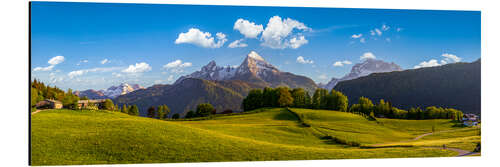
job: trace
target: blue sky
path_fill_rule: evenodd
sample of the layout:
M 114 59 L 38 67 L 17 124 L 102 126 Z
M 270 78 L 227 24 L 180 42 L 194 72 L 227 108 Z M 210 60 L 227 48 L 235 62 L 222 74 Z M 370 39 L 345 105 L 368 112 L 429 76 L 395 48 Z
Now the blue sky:
M 238 66 L 252 49 L 257 52 L 269 62 L 281 70 L 307 76 L 317 82 L 327 82 L 333 77 L 341 77 L 350 71 L 351 67 L 365 58 L 374 58 L 395 63 L 406 69 L 434 66 L 456 62 L 469 62 L 477 60 L 481 54 L 481 27 L 480 12 L 476 11 L 383 10 L 367 9 L 317 8 L 263 7 L 170 5 L 162 4 L 122 4 L 33 2 L 31 9 L 31 59 L 32 77 L 64 89 L 71 88 L 75 90 L 101 89 L 124 82 L 135 83 L 147 86 L 172 83 L 179 77 L 198 70 L 212 60 L 223 66 Z

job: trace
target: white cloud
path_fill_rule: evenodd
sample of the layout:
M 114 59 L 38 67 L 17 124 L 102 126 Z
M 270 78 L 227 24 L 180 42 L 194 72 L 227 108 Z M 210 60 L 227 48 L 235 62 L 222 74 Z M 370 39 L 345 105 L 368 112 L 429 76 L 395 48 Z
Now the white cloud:
M 118 67 L 108 67 L 106 68 L 100 68 L 84 69 L 78 70 L 69 72 L 68 75 L 70 78 L 74 78 L 74 77 L 83 75 L 90 72 L 108 72 L 118 70 L 122 68 Z
M 381 36 L 382 34 L 382 32 L 380 30 L 376 28 L 375 31 L 378 36 Z
M 296 49 L 303 45 L 308 43 L 308 42 L 307 38 L 306 40 L 304 36 L 299 36 L 299 38 L 293 37 L 295 38 L 290 39 L 289 44 L 290 42 L 290 47 L 294 49 Z
M 107 59 L 105 59 L 99 62 L 102 64 L 105 64 L 111 62 Z
M 343 60 L 345 61 L 336 61 L 333 65 L 333 66 L 338 67 L 343 67 L 341 66 L 352 64 L 352 62 L 347 60 Z
M 122 77 L 124 76 L 120 73 L 116 73 L 114 72 L 113 71 L 112 76 L 117 78 Z
M 418 68 L 431 67 L 443 65 L 450 63 L 453 63 L 460 62 L 462 58 L 461 58 L 457 56 L 452 54 L 445 53 L 440 56 L 444 57 L 439 63 L 436 59 L 432 59 L 428 61 L 424 61 L 413 67 L 416 69 Z
M 274 16 L 269 19 L 268 24 L 262 33 L 261 40 L 263 40 L 262 46 L 264 46 L 275 49 L 283 49 L 289 47 L 298 47 L 302 46 L 296 42 L 302 42 L 306 41 L 305 38 L 301 41 L 302 37 L 299 39 L 295 38 L 295 43 L 291 44 L 287 38 L 292 32 L 295 29 L 303 31 L 311 31 L 311 29 L 300 22 L 289 18 L 281 20 L 283 19 L 278 16 Z
M 233 30 L 238 30 L 238 31 L 247 38 L 257 38 L 258 35 L 263 31 L 263 27 L 261 24 L 257 25 L 253 22 L 248 22 L 250 21 L 239 18 L 234 24 Z
M 381 31 L 386 31 L 390 29 L 390 27 L 384 24 L 383 24 L 381 28 L 383 30 Z
M 137 63 L 134 65 L 129 65 L 129 67 L 123 70 L 122 71 L 122 72 L 131 74 L 135 74 L 149 71 L 152 69 L 150 65 L 144 62 L 140 62 L 142 63 Z
M 54 67 L 54 65 L 49 65 L 51 66 L 43 67 L 37 67 L 32 70 L 34 71 L 51 71 Z
M 403 30 L 402 28 L 396 28 L 396 31 L 399 32 Z
M 362 36 L 361 32 L 360 34 L 353 34 L 351 37 L 351 38 L 356 39 L 363 37 Z
M 68 73 L 68 76 L 71 78 L 75 78 L 73 77 L 84 75 L 82 74 L 86 73 L 86 72 L 82 70 L 78 70 L 76 71 L 72 71 Z
M 83 63 L 88 63 L 88 60 L 83 60 L 79 61 L 76 65 L 78 66 L 82 64 Z
M 229 48 L 235 48 L 245 47 L 249 46 L 245 43 L 242 43 L 243 39 L 238 39 L 240 40 L 236 40 L 228 45 Z
M 174 76 L 173 75 L 169 75 L 169 78 L 168 76 L 167 81 L 169 81 L 169 82 L 174 80 Z
M 304 57 L 300 56 L 298 56 L 296 60 L 296 62 L 303 64 L 312 64 L 315 62 L 311 60 L 306 60 Z
M 374 54 L 370 52 L 367 52 L 363 54 L 360 58 L 360 60 L 371 59 L 376 59 L 375 55 Z
M 374 30 L 370 30 L 370 35 L 375 36 L 376 35 L 381 36 L 382 35 L 382 31 L 380 29 L 376 28 Z
M 217 42 L 215 42 L 215 40 L 209 32 L 203 32 L 196 28 L 191 28 L 185 33 L 181 33 L 179 34 L 177 40 L 176 38 L 175 44 L 181 44 L 183 43 L 194 44 L 194 45 L 206 48 L 220 48 L 227 41 L 226 36 L 225 34 L 221 33 L 220 32 L 216 33 Z
M 432 59 L 428 61 L 424 61 L 419 64 L 413 67 L 416 69 L 419 68 L 430 67 L 439 66 L 443 64 L 438 63 L 438 61 L 434 59 Z
M 445 53 L 441 55 L 446 58 L 443 60 L 446 61 L 448 63 L 453 63 L 460 62 L 461 60 L 461 58 L 456 56 L 456 55 Z
M 329 78 L 324 74 L 322 74 L 318 76 L 318 79 L 325 80 Z
M 56 56 L 52 58 L 47 62 L 52 65 L 56 65 L 61 63 L 66 59 L 62 56 Z
M 191 67 L 192 65 L 192 63 L 190 62 L 184 62 L 183 64 L 182 60 L 176 60 L 172 62 L 170 62 L 168 63 L 163 66 L 163 68 L 171 71 L 175 73 L 179 73 L 184 71 L 182 70 L 187 67 Z
M 58 64 L 62 63 L 65 59 L 63 56 L 54 56 L 56 57 L 52 57 L 48 62 L 50 65 L 46 67 L 37 67 L 32 70 L 34 71 L 50 71 Z
M 360 41 L 362 43 L 366 43 L 366 42 L 365 38 L 361 38 Z

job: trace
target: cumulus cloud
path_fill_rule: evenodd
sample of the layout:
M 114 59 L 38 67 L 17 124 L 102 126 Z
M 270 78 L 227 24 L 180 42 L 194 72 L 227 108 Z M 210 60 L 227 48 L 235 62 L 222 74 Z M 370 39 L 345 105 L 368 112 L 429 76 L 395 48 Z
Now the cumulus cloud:
M 269 19 L 268 24 L 262 33 L 261 40 L 263 40 L 262 46 L 264 46 L 275 49 L 283 49 L 289 47 L 300 47 L 304 42 L 307 43 L 305 38 L 299 37 L 298 40 L 295 36 L 294 44 L 289 43 L 292 42 L 287 38 L 292 32 L 295 29 L 302 31 L 311 31 L 311 28 L 307 27 L 304 23 L 299 22 L 299 21 L 288 18 L 284 19 L 278 16 L 274 16 Z
M 261 24 L 257 25 L 253 22 L 239 18 L 234 24 L 233 30 L 238 30 L 238 31 L 247 38 L 257 38 L 258 35 L 263 31 L 263 27 Z
M 335 67 L 343 67 L 341 66 L 352 64 L 352 62 L 347 60 L 343 60 L 345 61 L 337 61 L 332 65 Z
M 432 59 L 428 61 L 424 61 L 413 67 L 416 69 L 418 68 L 429 67 L 439 66 L 443 64 L 438 63 L 438 61 L 434 59 Z
M 243 39 L 238 39 L 240 40 L 236 40 L 228 45 L 229 48 L 235 48 L 245 47 L 249 46 L 245 43 L 242 43 Z
M 293 37 L 295 38 L 290 39 L 289 44 L 290 42 L 290 47 L 294 49 L 296 49 L 303 45 L 308 43 L 308 42 L 307 38 L 306 40 L 304 36 L 299 36 L 299 38 Z
M 445 56 L 444 61 L 448 63 L 453 63 L 460 62 L 461 60 L 461 58 L 455 55 L 447 53 L 442 54 L 442 55 L 444 58 Z
M 142 63 L 137 63 L 134 65 L 129 65 L 129 67 L 123 70 L 122 71 L 122 72 L 132 74 L 136 74 L 146 72 L 151 70 L 153 68 L 148 64 L 144 62 L 140 62 Z
M 32 70 L 34 71 L 50 71 L 58 64 L 62 63 L 65 59 L 63 56 L 56 56 L 52 58 L 48 61 L 49 66 L 45 67 L 37 67 Z
M 353 34 L 351 37 L 351 38 L 356 39 L 363 37 L 362 36 L 361 32 L 360 34 Z
M 100 61 L 101 64 L 105 64 L 111 62 L 107 59 L 102 59 L 104 60 Z
M 52 65 L 56 65 L 61 63 L 66 59 L 62 56 L 56 56 L 52 58 L 47 62 Z
M 192 65 L 192 63 L 190 62 L 182 62 L 182 60 L 176 60 L 172 62 L 170 62 L 168 63 L 163 66 L 163 68 L 171 71 L 175 73 L 179 73 L 184 71 L 182 70 L 187 67 L 191 67 Z
M 370 52 L 367 52 L 363 54 L 360 58 L 360 60 L 372 59 L 376 59 L 375 55 L 374 54 Z
M 303 64 L 312 64 L 315 62 L 311 60 L 306 60 L 304 57 L 300 56 L 298 56 L 296 60 L 296 62 Z
M 181 33 L 179 34 L 177 40 L 176 38 L 175 44 L 180 44 L 184 43 L 191 44 L 201 47 L 208 48 L 220 48 L 227 41 L 226 36 L 225 34 L 219 32 L 215 34 L 218 41 L 216 43 L 214 37 L 212 37 L 211 33 L 207 32 L 203 32 L 196 28 L 191 28 L 187 31 L 189 32 Z
M 85 72 L 82 70 L 78 70 L 76 71 L 72 71 L 68 73 L 68 75 L 70 78 L 74 78 L 74 77 L 83 75 Z
M 461 61 L 461 58 L 455 55 L 447 53 L 445 53 L 440 56 L 444 57 L 439 63 L 436 59 L 432 59 L 428 61 L 424 61 L 413 67 L 416 69 L 419 68 L 432 67 L 444 65 L 450 63 L 456 63 Z

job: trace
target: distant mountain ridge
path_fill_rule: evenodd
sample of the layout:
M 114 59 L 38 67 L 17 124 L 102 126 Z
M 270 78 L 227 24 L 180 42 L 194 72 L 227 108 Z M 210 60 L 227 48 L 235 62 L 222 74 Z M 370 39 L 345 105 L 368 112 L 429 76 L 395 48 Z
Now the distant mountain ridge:
M 383 73 L 377 73 L 356 79 L 339 82 L 333 89 L 343 92 L 348 97 L 350 101 L 356 102 L 362 96 L 369 98 L 375 102 L 377 102 L 381 99 L 391 102 L 393 106 L 404 109 L 408 109 L 411 107 L 425 107 L 429 106 L 448 107 L 455 108 L 461 110 L 465 113 L 472 113 L 481 114 L 481 64 L 480 59 L 471 63 L 460 63 L 448 64 L 440 66 L 406 70 Z
M 96 90 L 90 89 L 83 91 L 75 91 L 74 94 L 80 97 L 85 97 L 85 96 L 91 99 L 102 99 L 111 98 L 109 99 L 115 98 L 118 96 L 126 94 L 140 89 L 144 89 L 145 88 L 137 84 L 133 84 L 123 83 L 117 86 L 112 86 L 106 89 L 100 90 Z
M 403 70 L 400 66 L 392 62 L 391 63 L 385 62 L 384 61 L 371 58 L 369 58 L 360 63 L 355 64 L 352 68 L 350 72 L 343 77 L 339 79 L 340 78 L 333 78 L 326 84 L 321 84 L 320 88 L 321 87 L 330 90 L 334 88 L 337 84 L 338 82 L 355 79 L 361 77 L 369 75 L 373 73 L 390 72 L 395 71 L 399 71 Z

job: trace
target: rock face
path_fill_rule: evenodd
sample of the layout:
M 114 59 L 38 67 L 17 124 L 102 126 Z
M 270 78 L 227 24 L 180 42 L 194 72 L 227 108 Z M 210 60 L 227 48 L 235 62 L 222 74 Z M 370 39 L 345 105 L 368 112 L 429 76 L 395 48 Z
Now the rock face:
M 373 73 L 379 73 L 397 71 L 401 71 L 402 69 L 400 66 L 392 62 L 391 63 L 385 62 L 381 60 L 371 59 L 367 59 L 363 61 L 363 62 L 355 64 L 352 68 L 350 72 L 343 77 L 339 79 L 337 78 L 332 78 L 327 84 L 322 87 L 323 88 L 330 90 L 336 86 L 338 82 L 350 80 L 362 77 L 369 75 Z
M 255 51 L 251 51 L 237 68 L 228 66 L 224 67 L 217 66 L 215 61 L 212 61 L 206 65 L 200 70 L 188 75 L 180 77 L 174 84 L 180 83 L 183 80 L 189 78 L 195 78 L 216 81 L 232 81 L 237 80 L 259 85 L 272 87 L 285 86 L 292 88 L 300 87 L 312 92 L 317 88 L 316 84 L 309 78 L 286 72 L 282 72 L 277 68 L 268 62 Z
M 100 99 L 115 98 L 118 96 L 126 94 L 140 89 L 144 89 L 145 88 L 137 84 L 131 84 L 123 83 L 117 86 L 112 86 L 104 90 L 96 90 L 90 89 L 83 91 L 75 91 L 74 94 L 80 97 L 87 97 L 90 99 Z
M 134 91 L 136 90 L 143 89 L 145 88 L 137 84 L 134 84 L 130 85 L 126 83 L 123 83 L 118 86 L 112 86 L 109 88 L 105 90 L 100 90 L 104 95 L 109 97 L 114 98 L 120 95 L 123 95 Z
M 229 79 L 235 76 L 236 68 L 229 66 L 225 67 L 221 67 L 217 66 L 215 61 L 211 61 L 200 70 L 188 75 L 180 77 L 174 84 L 178 84 L 179 83 L 183 80 L 187 78 L 196 78 L 214 81 L 225 80 Z

